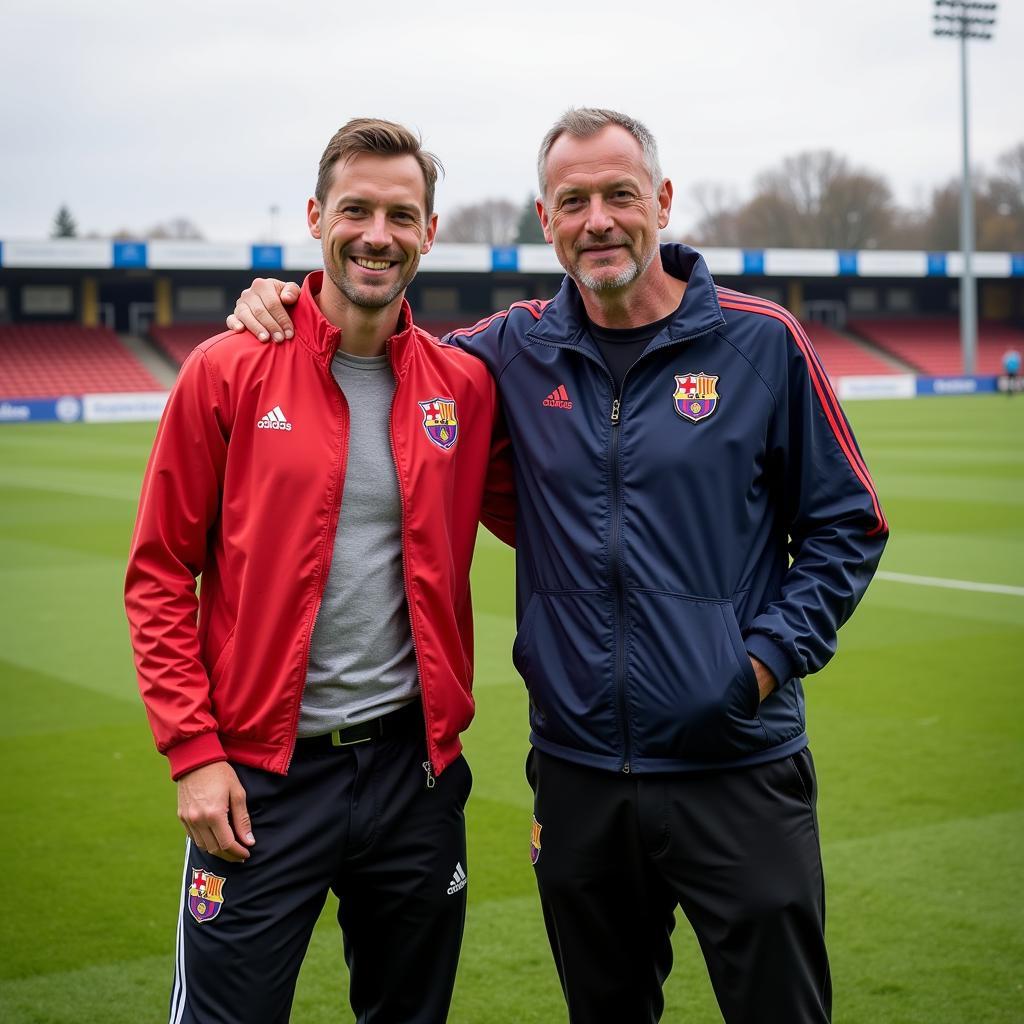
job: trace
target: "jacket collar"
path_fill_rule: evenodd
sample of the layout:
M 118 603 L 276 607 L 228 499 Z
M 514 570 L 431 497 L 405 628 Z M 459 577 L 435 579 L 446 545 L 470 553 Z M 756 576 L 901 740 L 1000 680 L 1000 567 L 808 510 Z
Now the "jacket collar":
M 690 247 L 679 243 L 660 245 L 661 263 L 669 274 L 688 282 L 682 303 L 666 329 L 665 336 L 659 336 L 658 346 L 705 333 L 725 324 L 713 279 L 701 254 Z M 594 348 L 588 329 L 589 322 L 578 287 L 570 277 L 566 276 L 557 295 L 547 308 L 545 314 L 529 332 L 531 338 L 557 343 Z
M 316 298 L 322 287 L 324 271 L 316 271 L 308 275 L 304 280 L 298 301 L 290 313 L 295 329 L 296 337 L 313 355 L 317 361 L 325 365 L 329 364 L 339 347 L 342 331 L 323 316 Z M 404 371 L 416 339 L 416 332 L 409 303 L 403 298 L 395 334 L 387 341 L 387 350 L 394 372 L 400 376 Z

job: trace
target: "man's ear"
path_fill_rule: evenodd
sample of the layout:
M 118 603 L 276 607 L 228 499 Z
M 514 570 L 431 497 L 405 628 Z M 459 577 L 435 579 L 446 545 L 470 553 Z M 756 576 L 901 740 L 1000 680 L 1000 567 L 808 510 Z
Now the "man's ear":
M 314 197 L 310 197 L 307 204 L 307 222 L 311 236 L 317 239 L 321 239 L 321 231 L 320 227 L 321 215 L 321 207 L 319 201 Z
M 553 244 L 553 239 L 549 225 L 549 216 L 545 206 L 541 197 L 537 197 L 535 201 L 536 210 L 541 224 L 545 240 L 549 244 Z
M 659 210 L 658 217 L 658 225 L 660 229 L 664 229 L 668 225 L 670 217 L 673 194 L 673 187 L 671 181 L 666 178 L 662 182 L 659 188 L 657 196 Z
M 431 249 L 435 239 L 438 225 L 438 216 L 436 212 L 430 216 L 427 226 L 425 238 L 420 250 L 422 256 L 427 254 Z

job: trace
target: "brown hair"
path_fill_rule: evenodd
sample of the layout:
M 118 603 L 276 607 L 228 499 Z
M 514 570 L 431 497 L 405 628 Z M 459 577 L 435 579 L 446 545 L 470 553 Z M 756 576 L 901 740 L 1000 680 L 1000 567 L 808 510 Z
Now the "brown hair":
M 383 119 L 357 118 L 349 121 L 334 134 L 321 156 L 314 197 L 321 203 L 325 201 L 329 190 L 335 164 L 339 161 L 344 163 L 361 154 L 370 154 L 382 156 L 397 156 L 410 155 L 415 158 L 424 176 L 426 212 L 428 219 L 433 212 L 435 187 L 439 172 L 443 172 L 443 166 L 435 155 L 422 149 L 420 137 L 403 126 Z
M 555 141 L 563 134 L 582 139 L 591 137 L 610 125 L 618 125 L 630 133 L 638 142 L 643 152 L 644 162 L 657 191 L 663 179 L 655 140 L 648 128 L 639 121 L 627 115 L 609 109 L 581 107 L 568 109 L 546 133 L 539 150 L 537 166 L 541 197 L 545 196 L 547 187 L 546 170 L 546 160 Z

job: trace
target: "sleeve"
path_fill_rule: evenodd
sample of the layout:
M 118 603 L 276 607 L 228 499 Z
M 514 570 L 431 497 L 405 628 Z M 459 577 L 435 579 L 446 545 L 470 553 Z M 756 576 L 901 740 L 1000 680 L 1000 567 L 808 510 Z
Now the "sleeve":
M 458 347 L 482 361 L 488 369 L 495 411 L 488 472 L 485 484 L 481 522 L 498 538 L 513 547 L 515 543 L 515 522 L 516 508 L 512 446 L 502 411 L 496 383 L 499 371 L 498 330 L 492 317 L 469 329 L 451 332 L 442 339 L 443 343 Z
M 227 453 L 228 435 L 218 382 L 203 350 L 197 350 L 185 361 L 162 417 L 142 485 L 138 515 L 130 549 L 125 586 L 125 602 L 140 689 L 158 749 L 169 758 L 173 778 L 202 765 L 225 759 L 211 708 L 209 677 L 199 655 L 197 578 L 206 564 L 209 532 L 218 514 Z
M 756 616 L 744 633 L 747 652 L 765 663 L 781 686 L 789 679 L 819 671 L 836 652 L 838 630 L 854 611 L 875 572 L 888 536 L 888 527 L 872 481 L 849 424 L 806 335 L 795 322 L 789 329 L 786 395 L 777 410 L 772 444 L 778 469 L 776 497 L 783 504 L 791 561 L 783 579 L 780 595 Z
M 481 521 L 498 538 L 510 546 L 515 546 L 515 527 L 516 505 L 512 448 L 503 415 L 499 405 L 496 410 L 487 477 L 485 483 Z

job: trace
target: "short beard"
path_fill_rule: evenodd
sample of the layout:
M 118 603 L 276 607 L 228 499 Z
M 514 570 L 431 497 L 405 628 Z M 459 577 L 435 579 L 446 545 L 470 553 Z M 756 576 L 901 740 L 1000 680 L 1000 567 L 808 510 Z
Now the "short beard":
M 405 279 L 401 278 L 389 289 L 383 292 L 360 288 L 349 279 L 331 268 L 325 267 L 325 271 L 334 285 L 345 297 L 353 305 L 368 309 L 377 309 L 386 307 L 396 299 L 405 289 L 408 283 Z
M 386 291 L 382 292 L 374 289 L 360 287 L 341 271 L 341 267 L 328 258 L 328 253 L 323 251 L 323 260 L 325 273 L 332 283 L 345 297 L 353 305 L 366 309 L 384 309 L 403 293 L 414 276 L 418 266 L 418 262 L 411 268 L 411 272 L 399 276 L 398 280 Z M 348 256 L 343 253 L 340 260 L 347 260 Z
M 578 262 L 575 267 L 575 273 L 570 275 L 576 280 L 578 284 L 593 292 L 601 292 L 617 290 L 629 285 L 643 274 L 651 264 L 657 251 L 657 246 L 653 246 L 638 259 L 630 254 L 631 265 L 625 268 L 613 277 L 598 277 L 591 272 L 582 270 Z

